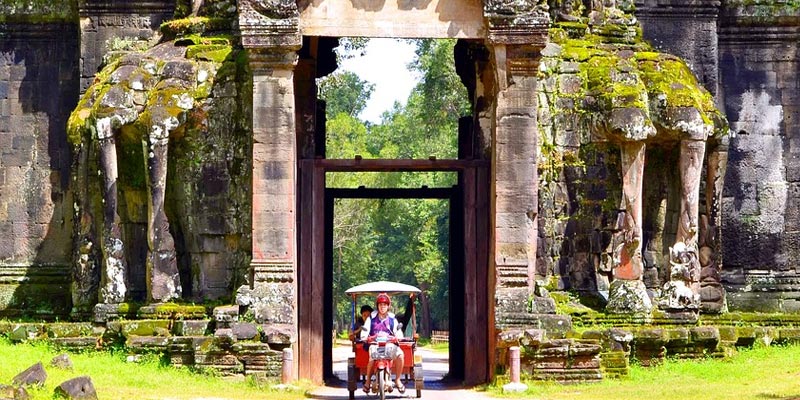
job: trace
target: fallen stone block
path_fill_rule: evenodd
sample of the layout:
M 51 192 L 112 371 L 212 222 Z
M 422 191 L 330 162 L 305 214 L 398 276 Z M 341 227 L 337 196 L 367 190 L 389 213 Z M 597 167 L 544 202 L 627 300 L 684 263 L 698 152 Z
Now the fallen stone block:
M 41 362 L 38 362 L 24 371 L 17 375 L 12 379 L 12 385 L 25 386 L 34 385 L 43 386 L 47 378 L 47 375 L 45 371 Z
M 73 364 L 71 360 L 67 354 L 60 354 L 52 359 L 50 362 L 50 365 L 56 368 L 68 370 L 73 370 Z
M 98 400 L 97 394 L 90 377 L 88 376 L 80 376 L 61 383 L 54 391 L 55 395 L 72 400 Z

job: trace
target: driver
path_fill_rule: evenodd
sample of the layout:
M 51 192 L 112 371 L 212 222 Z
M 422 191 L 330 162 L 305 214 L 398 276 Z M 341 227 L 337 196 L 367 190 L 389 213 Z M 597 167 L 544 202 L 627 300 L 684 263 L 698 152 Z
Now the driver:
M 390 340 L 396 338 L 398 339 L 404 337 L 399 324 L 393 313 L 389 313 L 390 299 L 386 293 L 380 293 L 376 299 L 376 308 L 364 322 L 364 328 L 361 333 L 361 338 L 373 343 L 376 337 L 385 337 Z M 389 341 L 385 346 L 385 357 L 389 359 L 393 360 L 392 369 L 396 376 L 395 384 L 400 394 L 404 393 L 405 388 L 401 381 L 401 375 L 403 370 L 404 358 L 403 352 L 398 345 Z M 368 394 L 370 391 L 370 384 L 372 376 L 374 361 L 378 356 L 378 344 L 371 344 L 369 348 L 369 354 L 370 358 L 367 366 L 366 375 L 366 379 L 363 390 Z M 378 387 L 372 387 L 373 391 L 378 392 Z

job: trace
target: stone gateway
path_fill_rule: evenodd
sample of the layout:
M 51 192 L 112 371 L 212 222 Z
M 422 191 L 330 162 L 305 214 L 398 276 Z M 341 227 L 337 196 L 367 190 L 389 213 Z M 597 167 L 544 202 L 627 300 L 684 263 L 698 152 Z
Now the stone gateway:
M 465 323 L 451 338 L 451 374 L 469 384 L 488 382 L 508 348 L 525 342 L 545 353 L 577 348 L 592 380 L 598 378 L 600 346 L 566 338 L 547 342 L 542 335 L 568 329 L 570 317 L 556 313 L 555 292 L 572 291 L 601 304 L 607 314 L 647 322 L 654 316 L 683 323 L 733 311 L 800 312 L 800 93 L 799 10 L 795 3 L 760 0 L 661 1 L 495 0 L 324 0 L 34 1 L 0 3 L 0 316 L 94 321 L 121 335 L 131 334 L 115 318 L 200 317 L 205 310 L 180 308 L 175 302 L 230 301 L 214 310 L 215 339 L 165 339 L 171 328 L 202 335 L 210 325 L 190 322 L 163 327 L 154 322 L 152 335 L 137 335 L 128 342 L 171 349 L 174 362 L 219 365 L 232 371 L 276 372 L 283 350 L 293 349 L 294 377 L 320 381 L 330 375 L 325 303 L 314 300 L 330 294 L 325 232 L 331 212 L 324 193 L 326 172 L 385 171 L 450 171 L 459 174 L 459 184 L 444 195 L 456 205 L 450 287 L 452 320 Z M 342 37 L 455 38 L 456 69 L 468 91 L 472 114 L 459 122 L 459 158 L 451 160 L 326 160 L 324 104 L 317 99 L 316 79 L 336 70 L 334 49 Z M 725 332 L 691 328 L 692 341 L 717 344 L 728 339 Z M 596 340 L 625 344 L 635 339 L 609 331 Z M 264 343 L 235 342 L 260 335 Z

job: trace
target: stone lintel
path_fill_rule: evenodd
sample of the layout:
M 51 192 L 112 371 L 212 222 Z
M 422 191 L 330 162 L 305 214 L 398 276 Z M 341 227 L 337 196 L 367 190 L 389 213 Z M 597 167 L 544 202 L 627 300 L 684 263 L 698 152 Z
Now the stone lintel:
M 684 20 L 688 16 L 694 20 L 711 19 L 716 19 L 720 13 L 721 2 L 717 0 L 704 1 L 700 2 L 695 0 L 658 0 L 656 4 L 652 5 L 641 4 L 641 1 L 637 1 L 635 13 L 637 17 L 642 18 L 677 19 Z
M 104 1 L 80 1 L 78 7 L 79 15 L 83 16 L 103 14 L 162 14 L 172 14 L 175 8 L 174 1 L 165 0 L 159 1 L 124 1 L 106 0 Z

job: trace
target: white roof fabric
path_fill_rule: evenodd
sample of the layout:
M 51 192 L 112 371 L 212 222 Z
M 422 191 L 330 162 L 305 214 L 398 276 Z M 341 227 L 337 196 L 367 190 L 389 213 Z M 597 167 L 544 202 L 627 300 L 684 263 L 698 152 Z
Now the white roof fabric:
M 422 291 L 414 286 L 396 282 L 386 281 L 378 281 L 376 282 L 371 282 L 356 286 L 346 290 L 346 294 L 354 295 L 363 294 L 372 294 L 384 292 L 390 295 L 394 294 L 409 293 L 419 293 Z

